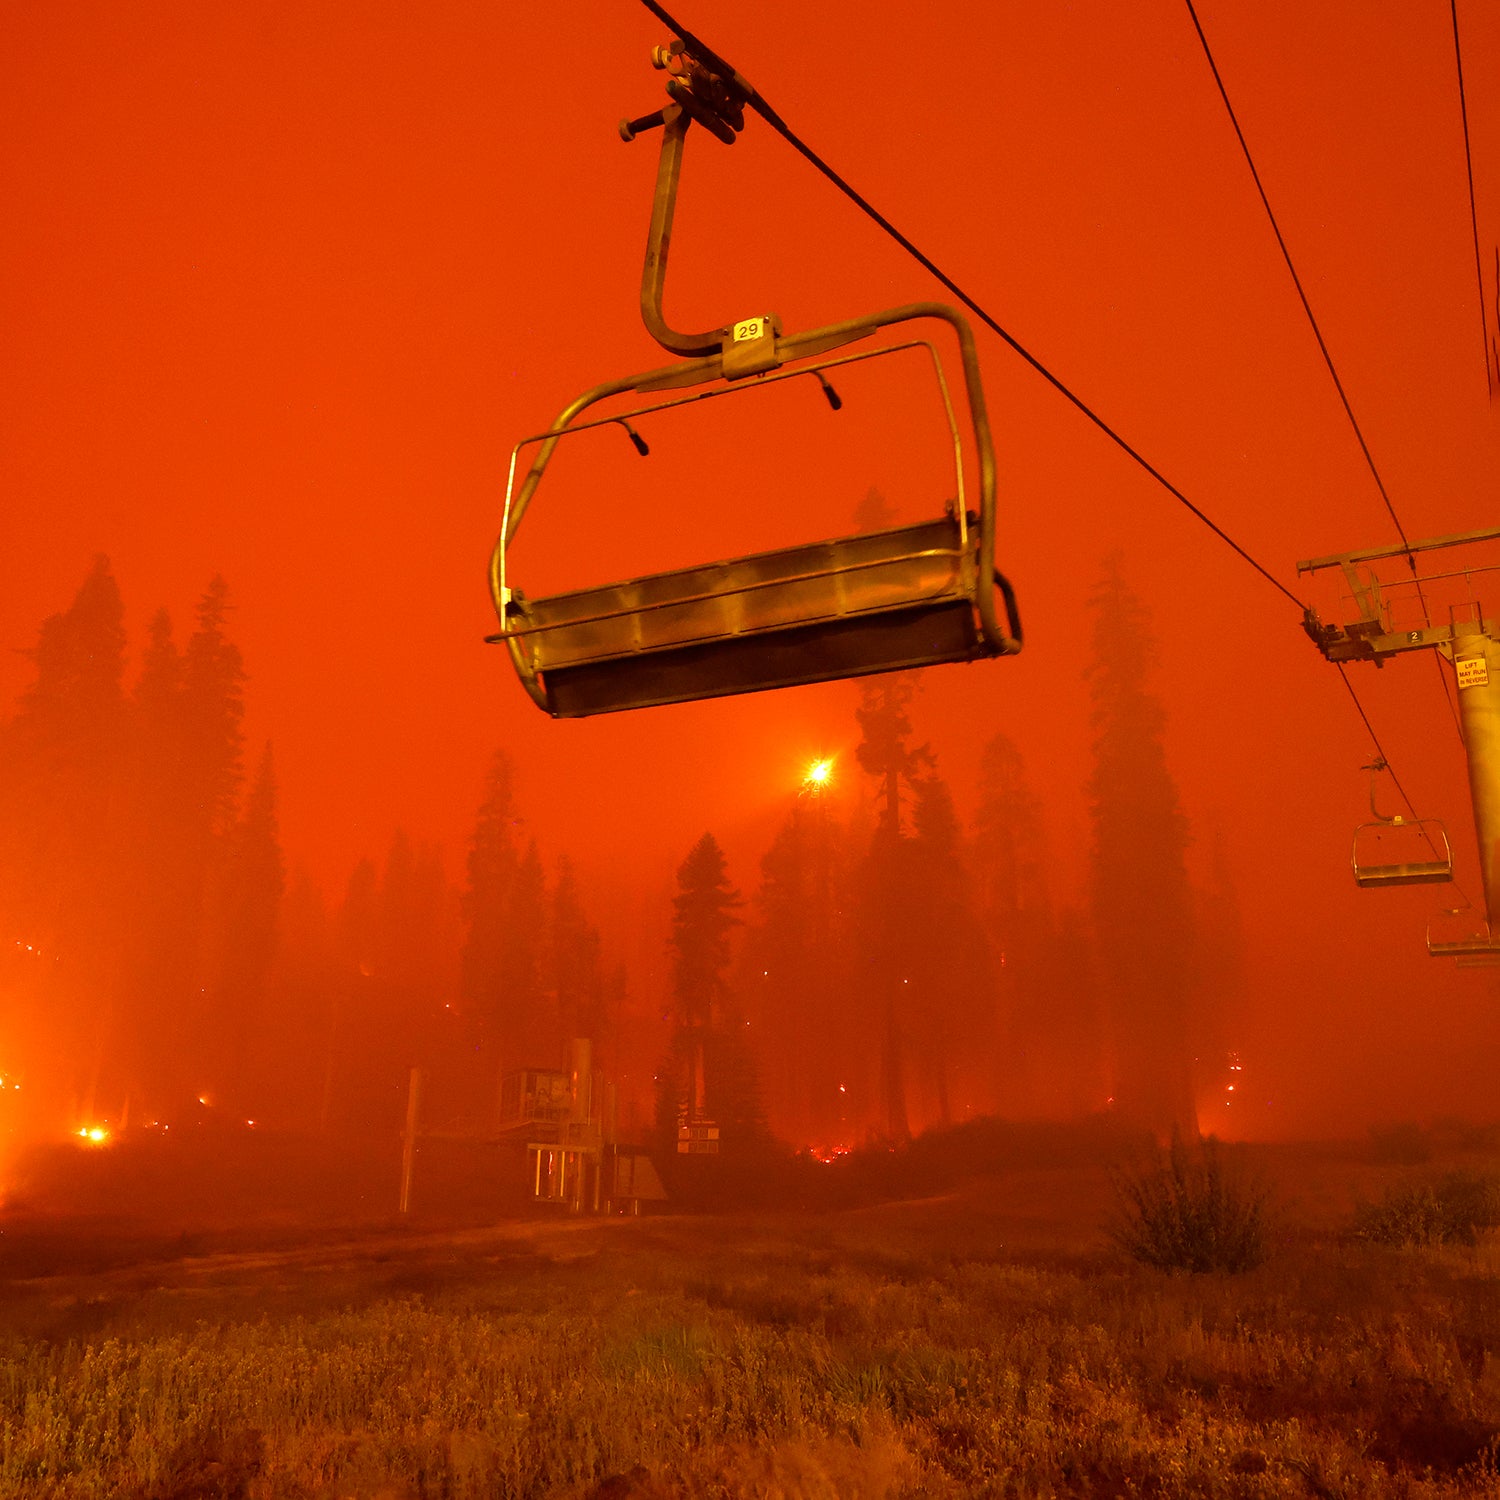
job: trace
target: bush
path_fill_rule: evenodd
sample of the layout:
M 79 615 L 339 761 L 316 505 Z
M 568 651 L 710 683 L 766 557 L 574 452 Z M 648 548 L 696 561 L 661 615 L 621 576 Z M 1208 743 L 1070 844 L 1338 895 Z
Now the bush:
M 1430 1132 L 1416 1122 L 1396 1122 L 1383 1125 L 1371 1126 L 1369 1132 L 1371 1157 L 1375 1162 L 1414 1166 L 1429 1162 L 1433 1154 L 1433 1144 Z
M 1119 1199 L 1119 1213 L 1109 1228 L 1110 1237 L 1133 1258 L 1166 1271 L 1244 1273 L 1265 1261 L 1269 1246 L 1269 1194 L 1263 1187 L 1229 1170 L 1222 1160 L 1217 1141 L 1211 1136 L 1191 1150 L 1175 1131 L 1168 1151 L 1155 1150 L 1145 1162 L 1112 1173 L 1112 1182 Z
M 1475 1244 L 1482 1231 L 1500 1225 L 1500 1178 L 1468 1171 L 1454 1171 L 1432 1180 L 1405 1183 L 1388 1191 L 1378 1203 L 1361 1205 L 1356 1209 L 1354 1229 L 1357 1236 L 1374 1242 L 1393 1245 Z

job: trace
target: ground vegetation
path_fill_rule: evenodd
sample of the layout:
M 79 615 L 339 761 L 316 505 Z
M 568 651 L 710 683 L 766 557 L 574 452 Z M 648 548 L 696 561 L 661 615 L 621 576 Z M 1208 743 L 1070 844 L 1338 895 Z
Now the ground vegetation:
M 457 1233 L 427 1223 L 341 1241 L 197 1245 L 193 1257 L 38 1279 L 10 1247 L 0 1254 L 7 1307 L 0 1347 L 0 1491 L 19 1497 L 352 1497 L 385 1500 L 422 1496 L 699 1497 L 1186 1495 L 1241 1500 L 1319 1496 L 1412 1500 L 1500 1496 L 1500 1262 L 1494 1241 L 1394 1250 L 1341 1233 L 1352 1184 L 1347 1154 L 1284 1150 L 1260 1154 L 1294 1212 L 1272 1258 L 1239 1276 L 1166 1274 L 1118 1252 L 1099 1231 L 1111 1194 L 1103 1162 L 1052 1148 L 1025 1159 L 1013 1137 L 1008 1167 L 975 1171 L 941 1196 L 839 1212 L 765 1212 L 605 1221 L 525 1218 Z

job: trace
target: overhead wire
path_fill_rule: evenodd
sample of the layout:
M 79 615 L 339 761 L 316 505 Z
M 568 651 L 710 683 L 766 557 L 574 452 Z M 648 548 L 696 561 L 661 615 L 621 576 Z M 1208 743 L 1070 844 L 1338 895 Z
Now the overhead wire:
M 642 4 L 692 50 L 743 91 L 747 104 L 778 134 L 915 259 L 981 321 L 1195 517 L 1301 611 L 1306 612 L 1307 605 L 1155 467 L 898 228 L 800 138 L 754 87 L 707 45 L 676 21 L 656 0 L 641 0 Z
M 1386 509 L 1404 547 L 1410 547 L 1410 542 L 1384 484 L 1354 412 L 1292 259 L 1285 240 L 1192 1 L 1184 0 L 1194 27 L 1302 306 L 1346 414 Z
M 1468 122 L 1459 25 L 1456 0 L 1450 0 L 1450 7 L 1464 148 L 1472 232 L 1478 290 L 1482 351 L 1485 365 L 1487 389 L 1492 400 L 1500 395 L 1500 345 L 1496 348 L 1492 365 L 1491 342 L 1485 306 L 1485 289 L 1478 233 L 1470 135 Z M 1500 287 L 1496 296 L 1500 299 Z
M 1431 626 L 1431 616 L 1409 539 L 1377 467 L 1295 266 L 1285 239 L 1192 0 L 1185 0 L 1189 15 L 1306 317 L 1349 422 L 1381 498 L 1400 539 L 1416 588 L 1425 624 Z M 1463 738 L 1462 726 L 1441 662 L 1434 656 L 1434 663 L 1453 724 L 1461 742 Z

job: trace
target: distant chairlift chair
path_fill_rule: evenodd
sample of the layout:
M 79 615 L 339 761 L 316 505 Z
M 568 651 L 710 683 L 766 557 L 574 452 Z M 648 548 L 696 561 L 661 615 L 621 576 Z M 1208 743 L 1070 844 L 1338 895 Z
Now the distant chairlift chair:
M 700 334 L 684 334 L 666 326 L 661 299 L 684 140 L 694 119 L 728 142 L 743 125 L 743 92 L 675 44 L 657 52 L 674 102 L 658 114 L 621 125 L 624 138 L 656 125 L 665 126 L 641 291 L 642 319 L 656 340 L 685 361 L 594 386 L 567 406 L 547 432 L 522 440 L 512 452 L 502 529 L 491 559 L 491 590 L 501 629 L 486 639 L 506 644 L 521 682 L 536 704 L 554 717 L 574 717 L 1016 653 L 1023 637 L 1011 586 L 995 567 L 995 479 L 993 450 L 972 331 L 955 308 L 934 302 L 909 305 L 798 334 L 784 335 L 771 314 Z M 817 379 L 834 410 L 842 404 L 822 372 L 917 346 L 928 348 L 948 419 L 955 455 L 956 499 L 935 519 L 904 527 L 828 540 L 541 598 L 529 598 L 510 578 L 508 551 L 561 438 L 609 423 L 621 425 L 643 457 L 649 451 L 630 421 L 650 413 L 806 375 Z M 829 352 L 891 326 L 922 319 L 945 321 L 957 333 L 979 479 L 978 512 L 967 506 L 959 426 L 937 349 L 924 338 L 827 359 Z M 578 416 L 599 401 L 629 393 L 687 392 L 615 415 L 579 422 Z M 518 455 L 533 444 L 539 451 L 517 485 Z
M 1375 777 L 1387 768 L 1384 761 L 1379 759 L 1364 768 L 1370 772 L 1370 801 L 1372 821 L 1359 826 L 1354 835 L 1351 862 L 1355 881 L 1361 888 L 1450 882 L 1453 878 L 1451 848 L 1443 823 L 1436 819 L 1405 819 L 1381 814 L 1376 803 Z

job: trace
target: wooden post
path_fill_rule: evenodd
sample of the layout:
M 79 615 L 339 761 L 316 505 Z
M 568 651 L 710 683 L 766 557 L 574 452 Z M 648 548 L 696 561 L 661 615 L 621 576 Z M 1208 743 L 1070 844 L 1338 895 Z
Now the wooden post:
M 403 1136 L 403 1146 L 399 1209 L 401 1216 L 407 1216 L 410 1211 L 410 1195 L 416 1145 L 423 1077 L 422 1069 L 413 1066 L 410 1076 L 405 1128 Z

